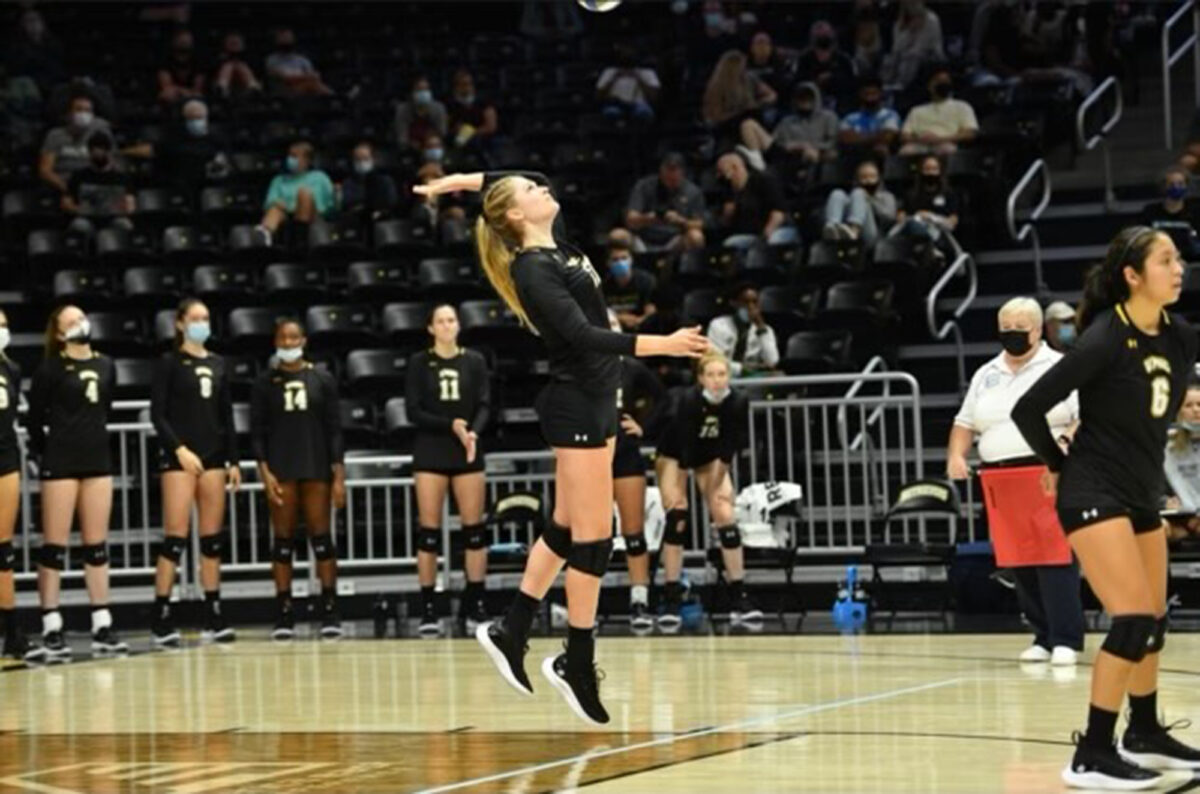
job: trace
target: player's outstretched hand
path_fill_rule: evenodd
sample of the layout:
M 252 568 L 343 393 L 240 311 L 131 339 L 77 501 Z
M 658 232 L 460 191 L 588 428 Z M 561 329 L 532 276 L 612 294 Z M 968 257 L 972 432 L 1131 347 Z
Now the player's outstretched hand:
M 699 358 L 710 350 L 709 340 L 701 331 L 700 326 L 694 326 L 679 329 L 667 337 L 667 355 L 682 357 Z

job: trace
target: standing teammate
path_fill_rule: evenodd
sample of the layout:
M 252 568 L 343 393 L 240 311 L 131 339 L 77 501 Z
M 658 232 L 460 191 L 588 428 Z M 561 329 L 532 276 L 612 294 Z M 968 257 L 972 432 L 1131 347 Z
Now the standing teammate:
M 566 562 L 567 566 L 568 640 L 565 653 L 543 660 L 542 671 L 579 717 L 599 725 L 610 720 L 599 698 L 593 632 L 600 587 L 612 550 L 612 457 L 618 425 L 616 395 L 620 380 L 619 356 L 697 356 L 707 350 L 707 341 L 696 328 L 682 329 L 667 337 L 610 332 L 598 274 L 579 249 L 556 240 L 552 228 L 559 209 L 543 174 L 475 174 L 447 176 L 413 189 L 424 196 L 466 190 L 483 191 L 483 213 L 476 225 L 476 239 L 483 269 L 499 295 L 521 320 L 544 339 L 548 350 L 551 381 L 538 397 L 536 405 L 543 435 L 556 454 L 556 498 L 552 522 L 531 550 L 519 592 L 502 621 L 480 625 L 476 635 L 505 679 L 522 693 L 533 693 L 523 665 L 529 629 L 537 606 Z
M 1 655 L 22 660 L 30 650 L 28 641 L 18 622 L 15 611 L 15 595 L 14 580 L 15 554 L 12 542 L 20 501 L 20 453 L 15 426 L 20 393 L 21 376 L 19 367 L 4 353 L 11 338 L 6 314 L 0 310 L 0 629 Z
M 413 452 L 413 467 L 420 525 L 417 541 L 417 563 L 422 605 L 419 633 L 433 635 L 442 630 L 433 605 L 438 554 L 441 546 L 441 518 L 448 491 L 452 488 L 461 519 L 465 550 L 464 572 L 466 580 L 459 619 L 472 633 L 479 623 L 487 621 L 484 600 L 487 565 L 488 533 L 482 519 L 485 497 L 485 464 L 479 438 L 488 420 L 490 397 L 489 375 L 484 357 L 476 351 L 463 349 L 457 343 L 459 324 L 455 307 L 442 303 L 430 312 L 427 328 L 435 343 L 430 349 L 413 354 L 408 363 L 405 405 L 408 417 L 417 429 Z
M 1011 414 L 1029 445 L 1048 466 L 1046 491 L 1055 491 L 1058 516 L 1089 583 L 1113 622 L 1094 664 L 1086 733 L 1077 736 L 1074 757 L 1061 776 L 1069 786 L 1129 790 L 1151 788 L 1162 776 L 1149 768 L 1200 768 L 1200 752 L 1172 738 L 1157 716 L 1158 656 L 1165 642 L 1168 559 L 1166 536 L 1157 506 L 1164 489 L 1163 462 L 1168 428 L 1181 403 L 1197 352 L 1196 331 L 1165 308 L 1180 297 L 1183 269 L 1176 248 L 1168 235 L 1139 225 L 1122 230 L 1110 244 L 1104 262 L 1088 274 L 1078 321 L 1082 332 L 1076 346 L 1026 393 Z M 1058 447 L 1045 420 L 1046 413 L 1077 388 L 1082 424 L 1067 455 Z M 1125 692 L 1129 692 L 1129 722 L 1118 751 L 1112 740 Z
M 344 443 L 340 424 L 337 387 L 332 377 L 303 358 L 306 336 L 299 321 L 285 317 L 276 323 L 274 337 L 276 352 L 272 366 L 258 377 L 253 389 L 251 407 L 251 428 L 254 452 L 269 505 L 273 533 L 272 568 L 277 594 L 278 617 L 271 638 L 289 641 L 294 635 L 295 614 L 291 598 L 293 540 L 301 508 L 321 585 L 320 635 L 331 640 L 343 636 L 336 605 L 337 558 L 330 525 L 332 505 L 340 509 L 345 505 Z
M 202 584 L 205 598 L 204 641 L 232 642 L 236 632 L 224 620 L 219 601 L 220 565 L 226 484 L 235 490 L 241 485 L 230 386 L 226 361 L 204 348 L 210 334 L 209 310 L 201 301 L 187 297 L 177 307 L 174 349 L 161 357 L 151 390 L 151 419 L 159 439 L 165 537 L 157 559 L 155 611 L 151 631 L 155 646 L 177 647 L 181 639 L 172 619 L 169 599 L 177 567 L 184 552 L 193 504 L 197 507 Z
M 730 469 L 733 458 L 746 446 L 747 399 L 729 387 L 729 362 L 721 353 L 711 352 L 702 357 L 697 365 L 698 385 L 682 392 L 674 408 L 670 424 L 664 431 L 658 446 L 656 470 L 666 516 L 662 553 L 665 574 L 664 605 L 659 619 L 663 628 L 672 629 L 680 626 L 681 618 L 683 544 L 687 537 L 688 510 L 687 499 L 687 472 L 692 470 L 713 522 L 713 530 L 719 540 L 726 577 L 732 599 L 730 618 L 735 623 L 755 623 L 762 620 L 762 614 L 746 592 L 744 580 L 744 557 L 740 531 L 734 519 L 734 492 Z
M 116 378 L 113 362 L 90 349 L 90 323 L 80 308 L 67 304 L 51 312 L 45 334 L 45 358 L 32 379 L 27 426 L 30 454 L 41 480 L 41 510 L 43 534 L 38 577 L 40 602 L 43 611 L 42 654 L 50 661 L 64 660 L 72 653 L 65 641 L 59 604 L 61 573 L 65 564 L 69 532 L 77 513 L 80 527 L 85 580 L 91 604 L 92 649 L 94 653 L 127 652 L 129 646 L 116 636 L 109 607 L 109 561 L 107 543 L 113 494 L 110 445 L 107 422 Z

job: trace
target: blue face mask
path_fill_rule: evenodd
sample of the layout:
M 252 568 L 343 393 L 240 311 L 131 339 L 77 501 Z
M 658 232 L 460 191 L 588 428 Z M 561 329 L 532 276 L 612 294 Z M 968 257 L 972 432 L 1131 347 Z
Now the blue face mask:
M 300 360 L 303 355 L 303 347 L 297 347 L 293 348 L 276 348 L 276 358 L 283 363 L 294 363 Z
M 708 12 L 703 15 L 707 27 L 716 28 L 722 26 L 724 23 L 724 15 L 719 12 Z
M 1058 340 L 1061 345 L 1066 346 L 1071 345 L 1076 341 L 1077 333 L 1075 326 L 1070 324 L 1064 324 L 1059 326 L 1058 331 Z
M 441 162 L 444 156 L 444 149 L 440 148 L 431 148 L 424 150 L 425 161 L 432 162 Z
M 209 322 L 198 321 L 187 324 L 185 328 L 185 337 L 189 342 L 202 345 L 210 338 L 211 331 Z
M 206 135 L 208 131 L 208 120 L 205 118 L 195 118 L 185 120 L 185 127 L 190 134 L 198 137 Z
M 418 104 L 427 104 L 432 102 L 432 94 L 431 90 L 425 89 L 423 90 L 415 90 L 412 95 L 414 102 Z
M 292 155 L 288 155 L 285 161 L 285 167 L 288 172 L 295 173 L 299 171 L 300 164 L 298 158 Z
M 749 310 L 745 307 L 739 307 L 736 311 L 736 316 L 739 321 L 744 324 L 749 324 L 750 320 Z
M 1173 185 L 1168 185 L 1165 191 L 1166 198 L 1173 200 L 1179 200 L 1185 198 L 1188 192 L 1188 187 L 1185 185 Z
M 616 259 L 610 261 L 609 266 L 610 273 L 617 279 L 624 279 L 630 275 L 632 264 L 630 259 Z

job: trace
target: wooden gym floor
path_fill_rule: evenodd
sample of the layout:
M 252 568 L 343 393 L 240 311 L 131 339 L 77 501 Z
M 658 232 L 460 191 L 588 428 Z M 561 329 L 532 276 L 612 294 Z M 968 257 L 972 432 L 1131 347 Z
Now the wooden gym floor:
M 207 646 L 0 673 L 0 791 L 67 792 L 529 792 L 583 789 L 598 792 L 1047 792 L 1063 790 L 1058 773 L 1071 754 L 1069 735 L 1084 718 L 1089 669 L 1022 668 L 1014 659 L 1029 639 L 1022 635 L 716 636 L 602 637 L 598 659 L 608 674 L 601 691 L 614 720 L 605 731 L 578 722 L 536 672 L 541 658 L 559 647 L 559 640 L 534 639 L 528 661 L 537 695 L 524 699 L 502 683 L 472 639 L 269 643 L 262 632 L 246 631 L 232 647 Z M 1171 634 L 1164 656 L 1160 699 L 1169 720 L 1200 715 L 1200 634 Z M 1200 778 L 1177 772 L 1164 791 L 1200 790 Z M 1200 727 L 1188 727 L 1178 735 L 1200 745 Z M 1088 661 L 1102 637 L 1089 635 Z

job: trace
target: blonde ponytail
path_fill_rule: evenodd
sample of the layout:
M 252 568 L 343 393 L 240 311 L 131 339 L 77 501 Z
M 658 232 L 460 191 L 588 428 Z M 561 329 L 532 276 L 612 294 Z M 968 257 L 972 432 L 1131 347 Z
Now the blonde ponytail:
M 515 250 L 519 244 L 515 233 L 509 224 L 506 213 L 512 204 L 515 192 L 515 184 L 512 177 L 507 177 L 495 183 L 483 196 L 483 212 L 477 220 L 475 230 L 476 244 L 481 265 L 486 277 L 500 297 L 519 319 L 522 324 L 536 331 L 519 299 L 511 270 L 515 255 Z

